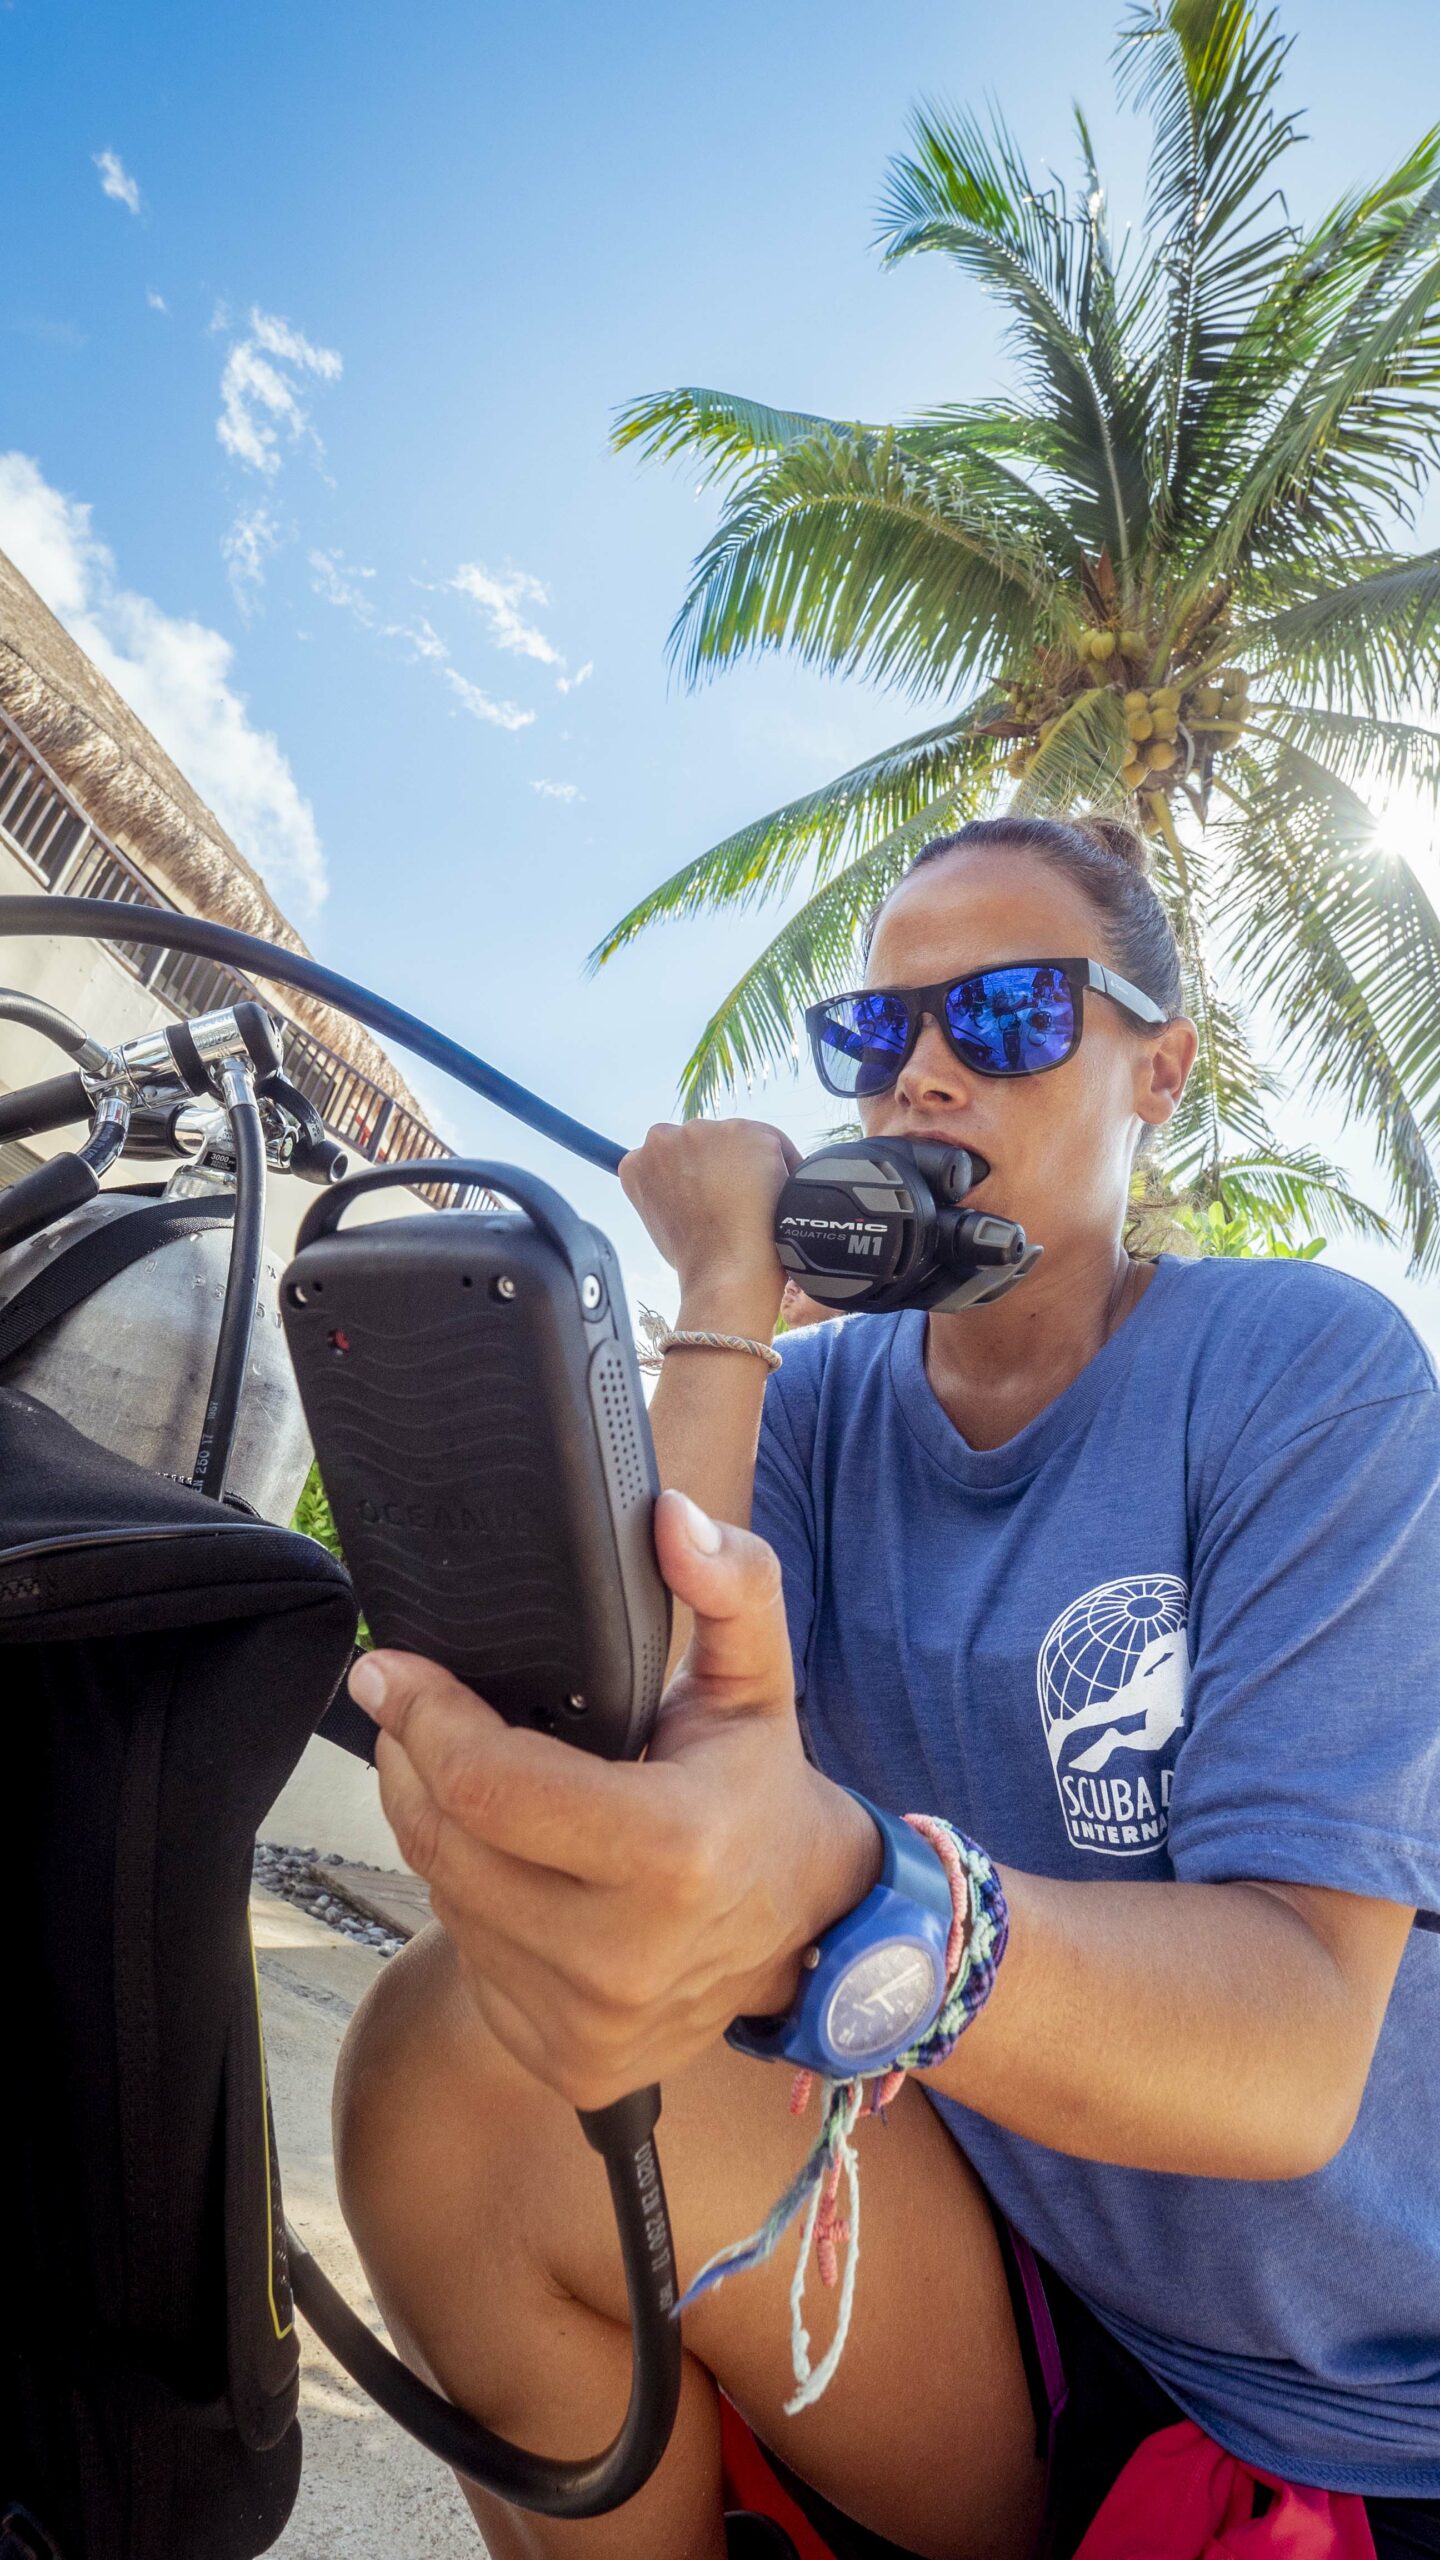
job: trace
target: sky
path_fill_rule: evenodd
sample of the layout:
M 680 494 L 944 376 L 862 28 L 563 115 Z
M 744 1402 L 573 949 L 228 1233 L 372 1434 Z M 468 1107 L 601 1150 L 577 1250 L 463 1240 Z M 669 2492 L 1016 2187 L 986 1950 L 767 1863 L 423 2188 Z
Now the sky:
M 779 921 L 779 910 L 662 929 L 591 978 L 586 954 L 638 895 L 731 829 L 920 724 L 910 703 L 768 659 L 688 694 L 667 668 L 665 637 L 716 504 L 687 477 L 609 451 L 615 411 L 640 393 L 700 382 L 836 414 L 885 417 L 994 390 L 1005 367 L 994 308 L 935 259 L 883 273 L 872 242 L 883 173 L 919 97 L 1004 104 L 1033 158 L 1069 173 L 1071 100 L 1090 109 L 1118 223 L 1137 212 L 1145 130 L 1112 107 L 1108 53 L 1120 7 L 920 0 L 728 0 L 719 11 L 575 0 L 247 1 L 246 7 L 0 0 L 8 252 L 0 266 L 0 540 L 175 755 L 321 957 L 421 1013 L 622 1143 L 672 1114 L 679 1068 L 710 1012 Z M 1312 141 L 1289 168 L 1299 214 L 1393 162 L 1440 107 L 1440 15 L 1427 0 L 1290 0 L 1293 93 Z M 638 1296 L 672 1312 L 673 1284 L 615 1186 L 421 1069 L 415 1083 L 447 1138 L 543 1172 L 615 1236 Z M 835 1115 L 806 1074 L 774 1078 L 738 1104 L 812 1143 Z M 1437 1292 L 1408 1283 L 1398 1257 L 1339 1246 L 1328 1256 L 1391 1289 L 1440 1346 Z M 1440 885 L 1427 829 L 1401 811 L 1397 838 Z M 1362 1146 L 1324 1132 L 1375 1191 Z M 1299 1096 L 1283 1126 L 1305 1136 L 1315 1115 Z

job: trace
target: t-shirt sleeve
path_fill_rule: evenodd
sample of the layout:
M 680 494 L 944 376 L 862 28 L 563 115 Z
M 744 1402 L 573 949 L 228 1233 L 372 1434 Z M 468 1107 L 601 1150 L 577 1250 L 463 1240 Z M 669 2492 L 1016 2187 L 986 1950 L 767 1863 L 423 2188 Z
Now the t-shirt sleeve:
M 1224 1472 L 1195 1542 L 1190 1627 L 1192 1666 L 1171 1806 L 1170 1850 L 1177 1876 L 1195 1880 L 1254 1878 L 1323 1885 L 1440 1912 L 1440 1395 L 1406 1328 L 1410 1351 L 1391 1372 L 1397 1392 L 1374 1394 L 1245 1438 L 1244 1463 Z
M 815 1611 L 817 1556 L 813 1486 L 778 1372 L 767 1386 L 757 1458 L 751 1528 L 775 1550 L 781 1565 L 797 1697 L 803 1696 L 806 1685 L 808 1652 Z

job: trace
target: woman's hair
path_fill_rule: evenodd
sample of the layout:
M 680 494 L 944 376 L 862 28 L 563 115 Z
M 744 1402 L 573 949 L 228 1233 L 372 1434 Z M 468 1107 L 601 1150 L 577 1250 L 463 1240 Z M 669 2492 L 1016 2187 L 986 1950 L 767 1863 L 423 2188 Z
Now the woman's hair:
M 1122 819 L 1089 813 L 1067 821 L 1021 816 L 975 820 L 925 845 L 911 866 L 913 872 L 955 851 L 993 848 L 1002 852 L 1030 854 L 1060 871 L 1086 895 L 1104 923 L 1108 959 L 1173 1018 L 1183 1011 L 1182 967 L 1175 934 L 1148 873 L 1148 854 L 1143 838 Z

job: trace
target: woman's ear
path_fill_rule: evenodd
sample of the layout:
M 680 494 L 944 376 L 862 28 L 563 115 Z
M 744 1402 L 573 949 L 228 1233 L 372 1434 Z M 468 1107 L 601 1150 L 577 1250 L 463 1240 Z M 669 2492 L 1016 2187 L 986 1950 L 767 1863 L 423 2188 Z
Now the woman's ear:
M 1137 1064 L 1136 1108 L 1141 1120 L 1154 1129 L 1166 1125 L 1178 1106 L 1197 1054 L 1198 1037 L 1194 1023 L 1183 1015 L 1166 1024 L 1145 1047 Z

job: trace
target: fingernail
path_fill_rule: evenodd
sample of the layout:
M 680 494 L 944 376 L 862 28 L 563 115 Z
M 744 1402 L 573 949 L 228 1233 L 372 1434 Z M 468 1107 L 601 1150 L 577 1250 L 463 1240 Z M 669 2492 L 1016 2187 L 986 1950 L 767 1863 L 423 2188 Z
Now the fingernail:
M 704 1554 L 713 1554 L 719 1551 L 721 1544 L 721 1530 L 714 1520 L 689 1497 L 683 1493 L 678 1497 L 684 1506 L 686 1535 L 694 1548 Z
M 353 1668 L 349 1677 L 349 1688 L 352 1698 L 367 1712 L 377 1716 L 384 1702 L 386 1686 L 384 1673 L 373 1655 L 365 1655 Z

